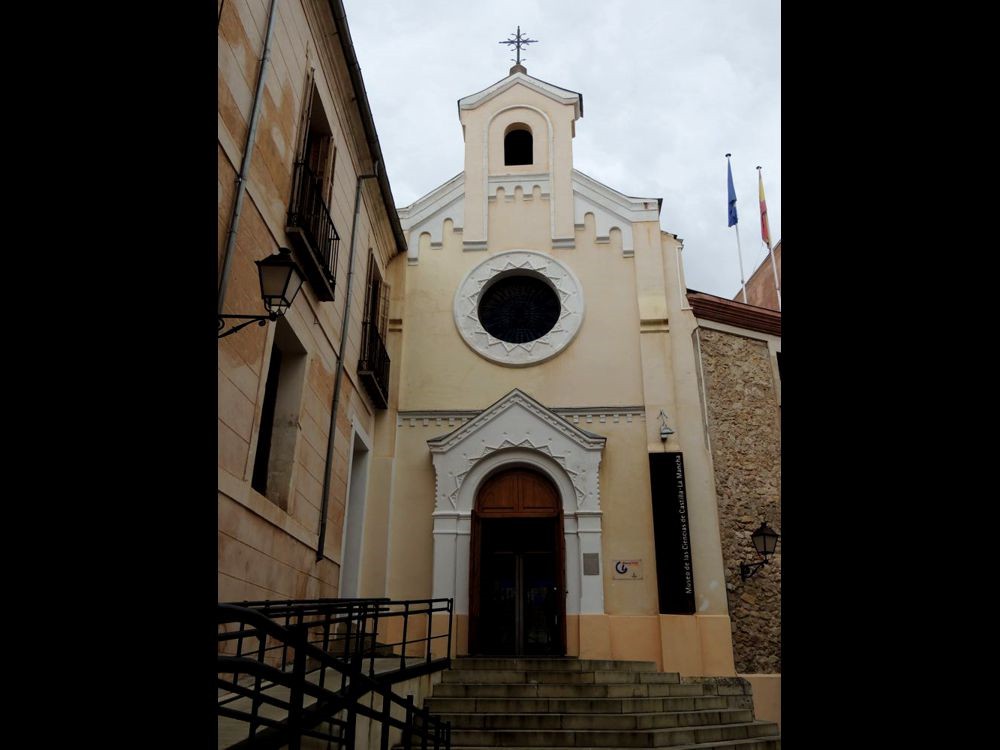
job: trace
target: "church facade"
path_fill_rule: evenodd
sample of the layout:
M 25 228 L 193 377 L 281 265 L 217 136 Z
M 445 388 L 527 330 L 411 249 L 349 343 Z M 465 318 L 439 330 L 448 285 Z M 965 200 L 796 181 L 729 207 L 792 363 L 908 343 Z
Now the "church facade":
M 407 256 L 394 278 L 399 357 L 403 376 L 398 393 L 396 460 L 386 570 L 388 589 L 404 597 L 430 594 L 455 598 L 460 650 L 490 651 L 482 624 L 501 615 L 485 601 L 540 599 L 541 612 L 504 611 L 526 649 L 534 621 L 546 618 L 551 631 L 537 636 L 559 652 L 583 657 L 648 659 L 693 675 L 735 673 L 711 459 L 706 446 L 692 336 L 697 324 L 684 295 L 680 240 L 660 229 L 658 199 L 630 197 L 573 169 L 572 140 L 583 109 L 582 95 L 531 77 L 517 65 L 506 78 L 458 102 L 465 140 L 465 171 L 398 213 L 409 240 Z M 692 591 L 686 613 L 661 614 L 650 456 L 681 456 L 687 532 L 661 542 L 663 551 L 686 542 L 689 554 L 679 571 Z M 531 580 L 523 566 L 546 566 L 502 534 L 546 535 L 526 522 L 534 513 L 523 504 L 500 511 L 489 504 L 489 479 L 524 472 L 555 490 L 554 513 L 561 556 Z M 551 597 L 530 590 L 544 581 Z M 661 425 L 673 431 L 661 440 Z
M 453 652 L 647 660 L 685 675 L 770 674 L 758 691 L 758 717 L 776 718 L 780 667 L 780 554 L 756 577 L 742 582 L 738 566 L 753 553 L 748 535 L 763 516 L 780 532 L 780 313 L 745 314 L 745 305 L 686 290 L 681 239 L 660 227 L 670 216 L 657 197 L 630 197 L 627 186 L 608 186 L 573 168 L 573 137 L 583 115 L 583 95 L 529 75 L 518 63 L 500 80 L 459 100 L 465 170 L 405 208 L 392 208 L 378 171 L 379 151 L 344 20 L 306 3 L 289 12 L 311 44 L 303 52 L 286 43 L 283 72 L 264 111 L 265 132 L 275 139 L 250 182 L 247 240 L 237 243 L 236 300 L 252 299 L 252 261 L 285 244 L 302 255 L 288 222 L 301 164 L 318 164 L 327 207 L 345 248 L 333 262 L 342 286 L 327 296 L 310 281 L 280 324 L 250 328 L 220 342 L 220 601 L 328 596 L 454 599 Z M 224 108 L 220 95 L 220 260 L 226 238 L 224 217 L 234 195 L 224 188 L 239 168 L 250 106 Z M 245 45 L 252 14 L 242 3 L 226 3 L 219 31 Z M 234 67 L 252 58 L 220 59 L 220 84 L 235 78 Z M 260 458 L 263 424 L 272 454 Z M 284 375 L 270 388 L 268 372 L 276 365 Z M 748 458 L 747 440 L 767 443 Z M 375 367 L 370 352 L 385 348 Z

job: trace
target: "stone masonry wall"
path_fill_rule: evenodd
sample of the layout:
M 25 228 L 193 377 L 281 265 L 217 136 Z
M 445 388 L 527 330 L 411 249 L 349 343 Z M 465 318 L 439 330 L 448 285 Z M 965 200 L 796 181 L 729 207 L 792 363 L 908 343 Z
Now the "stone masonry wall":
M 252 325 L 218 341 L 218 353 L 218 564 L 219 600 L 332 597 L 338 594 L 351 453 L 352 418 L 368 436 L 374 435 L 373 408 L 359 386 L 356 369 L 360 354 L 369 253 L 385 265 L 397 253 L 389 214 L 371 180 L 354 226 L 355 189 L 359 172 L 368 171 L 369 150 L 357 118 L 357 107 L 327 3 L 304 2 L 278 3 L 253 154 L 227 279 L 222 313 L 246 314 L 263 311 L 256 262 L 294 244 L 285 227 L 308 84 L 315 88 L 314 107 L 327 118 L 335 160 L 329 187 L 331 217 L 341 236 L 335 301 L 321 301 L 307 281 L 282 321 L 304 353 L 304 371 L 294 376 L 301 386 L 298 414 L 286 414 L 284 424 L 297 426 L 284 436 L 294 444 L 283 461 L 281 494 L 261 495 L 251 485 L 271 350 L 278 324 Z M 268 4 L 257 0 L 236 0 L 219 5 L 218 100 L 219 111 L 217 249 L 220 282 L 229 225 L 236 197 L 236 177 L 246 143 L 268 20 Z M 343 382 L 336 419 L 323 560 L 316 561 L 337 356 L 344 356 Z M 346 294 L 351 241 L 347 230 L 357 233 L 351 296 Z M 339 339 L 348 296 L 351 306 L 346 342 Z
M 770 563 L 745 582 L 740 580 L 739 563 L 758 561 L 750 536 L 763 519 L 777 532 L 781 534 L 780 491 L 780 416 L 773 371 L 766 342 L 711 329 L 699 329 L 711 445 L 719 507 L 719 516 L 736 666 L 738 673 L 781 673 L 780 600 L 781 578 L 781 541 Z

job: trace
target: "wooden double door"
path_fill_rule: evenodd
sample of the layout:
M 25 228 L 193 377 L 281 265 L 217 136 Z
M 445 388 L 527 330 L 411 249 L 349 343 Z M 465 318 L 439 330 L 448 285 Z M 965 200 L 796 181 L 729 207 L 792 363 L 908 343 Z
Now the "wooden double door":
M 498 473 L 485 482 L 478 495 L 473 515 L 470 570 L 470 653 L 505 655 L 565 655 L 565 560 L 562 515 L 558 491 L 547 478 L 531 470 L 519 468 Z

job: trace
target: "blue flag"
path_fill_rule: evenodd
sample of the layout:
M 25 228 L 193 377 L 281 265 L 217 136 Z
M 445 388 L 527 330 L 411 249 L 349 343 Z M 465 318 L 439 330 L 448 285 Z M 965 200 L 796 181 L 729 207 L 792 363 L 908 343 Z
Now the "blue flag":
M 727 158 L 728 184 L 728 227 L 737 224 L 738 220 L 736 202 L 737 200 L 734 187 L 731 169 L 731 165 Z

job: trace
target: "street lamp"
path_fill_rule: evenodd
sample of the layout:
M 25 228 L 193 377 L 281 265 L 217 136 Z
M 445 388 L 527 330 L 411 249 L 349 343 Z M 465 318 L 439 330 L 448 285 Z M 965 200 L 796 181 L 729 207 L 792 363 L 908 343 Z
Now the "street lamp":
M 770 556 L 774 554 L 779 537 L 777 533 L 767 525 L 766 521 L 762 520 L 760 527 L 752 533 L 751 539 L 755 549 L 762 558 L 760 562 L 749 564 L 740 562 L 740 574 L 743 581 L 756 574 L 759 569 L 768 563 Z
M 218 339 L 227 336 L 254 322 L 261 326 L 265 325 L 267 321 L 274 321 L 286 312 L 291 305 L 303 282 L 303 274 L 291 257 L 289 248 L 280 247 L 277 254 L 255 262 L 258 268 L 259 280 L 263 302 L 268 315 L 218 315 Z M 241 319 L 246 321 L 222 333 L 226 319 Z

